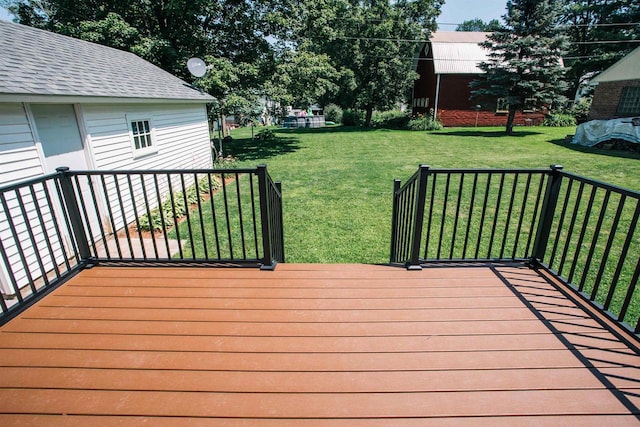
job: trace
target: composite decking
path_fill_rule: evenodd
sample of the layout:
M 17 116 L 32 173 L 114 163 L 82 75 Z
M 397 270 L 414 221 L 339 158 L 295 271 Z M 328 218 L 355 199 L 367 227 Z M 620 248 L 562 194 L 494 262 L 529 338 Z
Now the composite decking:
M 640 425 L 640 358 L 636 349 L 532 270 L 521 266 L 472 266 L 411 271 L 385 266 L 280 264 L 276 270 L 179 268 L 95 268 L 84 271 L 0 329 L 0 425 L 77 426 L 348 426 L 555 425 L 596 426 Z

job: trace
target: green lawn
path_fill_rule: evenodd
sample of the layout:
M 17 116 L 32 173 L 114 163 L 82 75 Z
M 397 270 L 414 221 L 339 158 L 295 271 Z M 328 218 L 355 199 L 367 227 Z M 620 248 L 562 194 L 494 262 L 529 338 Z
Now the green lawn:
M 512 136 L 505 136 L 501 128 L 453 128 L 431 133 L 421 132 L 380 130 L 366 130 L 336 127 L 316 130 L 277 130 L 278 140 L 271 142 L 251 141 L 249 128 L 232 131 L 234 140 L 224 148 L 238 158 L 237 167 L 250 167 L 265 162 L 273 179 L 282 181 L 283 191 L 286 262 L 339 263 L 388 263 L 393 179 L 407 180 L 421 163 L 436 168 L 544 168 L 553 163 L 562 164 L 565 170 L 640 191 L 640 155 L 578 147 L 564 142 L 566 135 L 573 134 L 574 128 L 521 128 Z

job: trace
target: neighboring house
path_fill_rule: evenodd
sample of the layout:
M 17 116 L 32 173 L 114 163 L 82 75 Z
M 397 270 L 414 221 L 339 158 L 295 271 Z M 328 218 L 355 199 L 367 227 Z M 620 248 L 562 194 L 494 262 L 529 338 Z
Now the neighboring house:
M 100 170 L 209 168 L 212 164 L 206 106 L 213 98 L 195 89 L 185 82 L 131 53 L 25 26 L 0 20 L 0 186 L 54 172 L 58 166 L 67 166 L 73 170 L 96 169 Z M 8 225 L 0 220 L 0 238 L 8 238 Z M 8 289 L 0 265 L 0 288 Z
M 589 115 L 589 120 L 605 120 L 635 116 L 640 116 L 640 46 L 594 78 L 590 83 L 596 85 Z
M 477 66 L 482 62 L 488 61 L 488 52 L 480 46 L 489 33 L 481 32 L 435 32 L 421 50 L 416 68 L 420 76 L 414 85 L 412 106 L 414 114 L 428 114 L 432 112 L 446 126 L 505 126 L 507 121 L 508 107 L 504 99 L 500 99 L 489 107 L 478 108 L 477 103 L 470 100 L 471 92 L 469 84 L 484 72 Z M 538 125 L 544 117 L 542 113 L 531 110 L 517 113 L 515 120 L 515 125 Z

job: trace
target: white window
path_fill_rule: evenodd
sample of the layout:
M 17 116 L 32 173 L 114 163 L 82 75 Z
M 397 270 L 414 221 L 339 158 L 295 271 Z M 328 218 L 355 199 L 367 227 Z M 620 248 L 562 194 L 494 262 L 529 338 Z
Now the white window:
M 525 98 L 525 100 L 523 110 L 525 113 L 527 112 L 531 113 L 536 111 L 536 102 L 535 98 Z
M 640 114 L 640 86 L 638 87 L 624 87 L 621 96 L 617 109 L 617 113 L 621 115 L 635 115 Z
M 129 127 L 132 142 L 133 154 L 133 158 L 155 153 L 158 151 L 154 140 L 152 122 L 149 118 L 134 118 L 128 117 Z
M 509 105 L 506 98 L 498 98 L 497 101 L 496 108 L 496 112 L 501 113 L 503 113 L 508 112 L 509 106 Z

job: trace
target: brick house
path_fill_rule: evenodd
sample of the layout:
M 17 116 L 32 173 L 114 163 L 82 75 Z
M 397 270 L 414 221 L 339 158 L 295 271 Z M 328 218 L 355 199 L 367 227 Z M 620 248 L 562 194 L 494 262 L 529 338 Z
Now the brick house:
M 435 32 L 422 48 L 417 62 L 416 69 L 420 76 L 414 83 L 412 107 L 413 114 L 428 114 L 432 108 L 436 116 L 445 126 L 505 126 L 507 121 L 507 104 L 500 98 L 496 103 L 477 108 L 476 103 L 470 100 L 471 91 L 469 84 L 483 71 L 477 66 L 482 62 L 488 60 L 488 52 L 478 44 L 484 42 L 489 33 L 481 32 Z M 514 125 L 533 125 L 541 123 L 545 115 L 534 110 L 516 113 Z
M 589 115 L 589 120 L 606 120 L 625 117 L 640 116 L 640 46 L 594 78 L 591 83 L 597 85 L 594 92 L 593 99 Z

